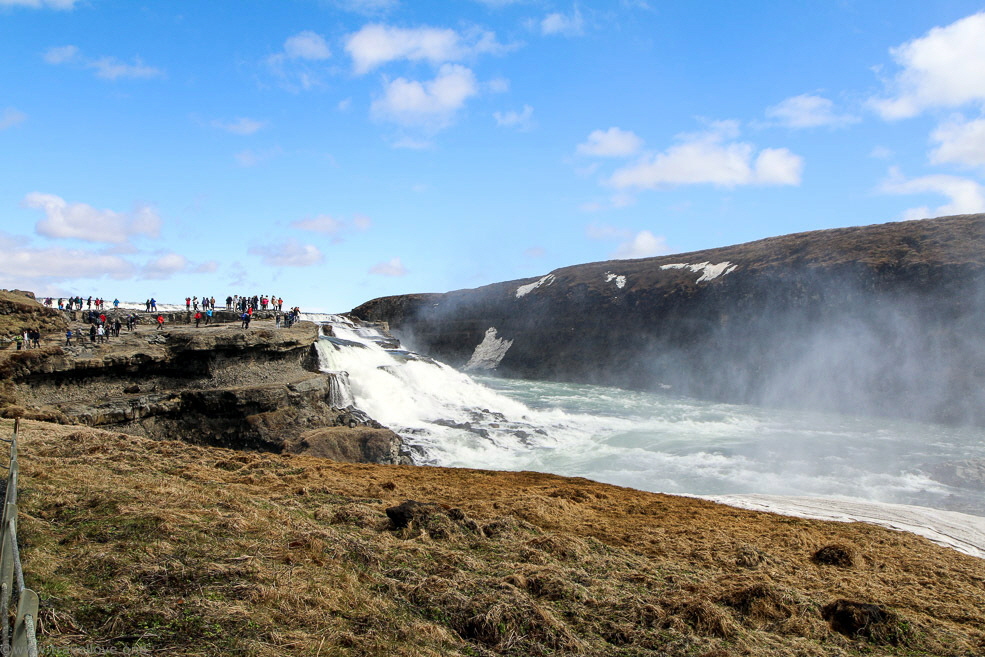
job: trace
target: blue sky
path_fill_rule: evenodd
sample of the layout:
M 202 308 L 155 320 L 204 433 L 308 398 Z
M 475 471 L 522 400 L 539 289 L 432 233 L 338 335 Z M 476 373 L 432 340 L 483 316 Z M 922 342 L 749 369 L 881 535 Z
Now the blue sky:
M 343 311 L 377 296 L 458 289 L 547 273 L 557 266 L 683 252 L 802 231 L 985 210 L 985 3 L 958 1 L 713 2 L 498 0 L 316 0 L 173 2 L 94 0 L 0 0 L 0 285 L 56 296 L 75 294 L 177 302 L 187 296 L 274 293 L 305 310 Z

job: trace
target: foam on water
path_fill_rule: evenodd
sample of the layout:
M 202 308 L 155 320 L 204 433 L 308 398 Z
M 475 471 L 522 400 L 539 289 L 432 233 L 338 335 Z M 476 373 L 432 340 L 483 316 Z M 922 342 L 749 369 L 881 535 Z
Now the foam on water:
M 985 457 L 985 431 L 909 423 L 899 421 L 715 403 L 668 395 L 597 386 L 468 376 L 440 363 L 385 349 L 377 332 L 336 319 L 333 323 L 337 345 L 324 339 L 319 346 L 323 369 L 348 371 L 355 405 L 402 435 L 420 464 L 546 471 L 660 492 L 709 495 L 750 494 L 840 496 L 866 501 L 917 505 L 985 514 L 980 491 L 957 488 L 932 478 L 933 467 L 947 461 Z

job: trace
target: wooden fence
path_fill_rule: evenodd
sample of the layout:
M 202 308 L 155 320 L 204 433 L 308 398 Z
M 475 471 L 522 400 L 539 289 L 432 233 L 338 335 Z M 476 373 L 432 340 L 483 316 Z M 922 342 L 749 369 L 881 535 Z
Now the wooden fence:
M 36 625 L 39 603 L 38 595 L 32 590 L 25 588 L 17 540 L 17 486 L 18 482 L 17 439 L 19 420 L 15 420 L 13 436 L 10 440 L 0 438 L 0 442 L 10 442 L 10 454 L 4 499 L 2 522 L 0 529 L 0 618 L 2 622 L 0 654 L 18 656 L 37 657 L 38 653 L 36 634 Z M 16 599 L 17 606 L 12 631 L 10 626 L 11 604 Z

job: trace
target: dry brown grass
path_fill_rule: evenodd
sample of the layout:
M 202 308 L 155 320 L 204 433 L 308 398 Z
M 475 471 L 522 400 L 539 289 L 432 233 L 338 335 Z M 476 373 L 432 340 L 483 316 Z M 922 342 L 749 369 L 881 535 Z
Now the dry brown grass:
M 41 644 L 54 648 L 93 644 L 103 647 L 136 647 L 168 655 L 588 655 L 725 657 L 743 655 L 980 655 L 985 653 L 985 563 L 909 535 L 860 524 L 827 523 L 750 512 L 691 499 L 652 494 L 552 475 L 416 467 L 341 464 L 313 457 L 238 452 L 35 422 L 21 423 L 21 539 L 27 583 L 42 595 Z M 878 606 L 880 625 L 853 638 L 834 630 L 821 610 L 840 599 Z M 392 529 L 384 510 L 409 499 L 429 503 L 405 529 Z M 819 564 L 814 556 L 825 546 L 841 546 L 852 553 L 851 564 Z M 0 419 L 0 434 L 9 435 L 13 422 Z

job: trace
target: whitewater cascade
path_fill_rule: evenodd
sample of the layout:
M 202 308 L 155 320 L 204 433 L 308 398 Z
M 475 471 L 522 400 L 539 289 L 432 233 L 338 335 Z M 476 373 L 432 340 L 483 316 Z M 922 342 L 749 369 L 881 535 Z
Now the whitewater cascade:
M 913 531 L 978 556 L 985 555 L 985 511 L 978 482 L 954 480 L 953 475 L 967 459 L 985 459 L 985 430 L 913 423 L 905 421 L 708 402 L 661 392 L 632 391 L 602 386 L 469 376 L 435 360 L 404 350 L 394 338 L 338 315 L 310 318 L 323 323 L 323 335 L 317 346 L 322 370 L 334 374 L 340 408 L 348 402 L 401 435 L 416 464 L 552 472 L 656 492 L 702 496 L 732 504 L 797 515 L 827 514 L 834 519 L 859 519 Z M 938 509 L 951 512 L 947 523 L 929 523 Z M 925 508 L 923 516 L 912 509 Z
M 400 348 L 396 340 L 371 327 L 357 325 L 343 316 L 329 316 L 323 325 L 323 334 L 317 345 L 321 369 L 340 382 L 347 382 L 344 393 L 351 403 L 400 435 L 413 453 L 415 462 L 425 464 L 513 469 L 515 455 L 532 449 L 551 449 L 556 443 L 549 435 L 549 428 L 562 429 L 564 413 L 536 413 L 523 404 L 493 390 L 445 364 Z

